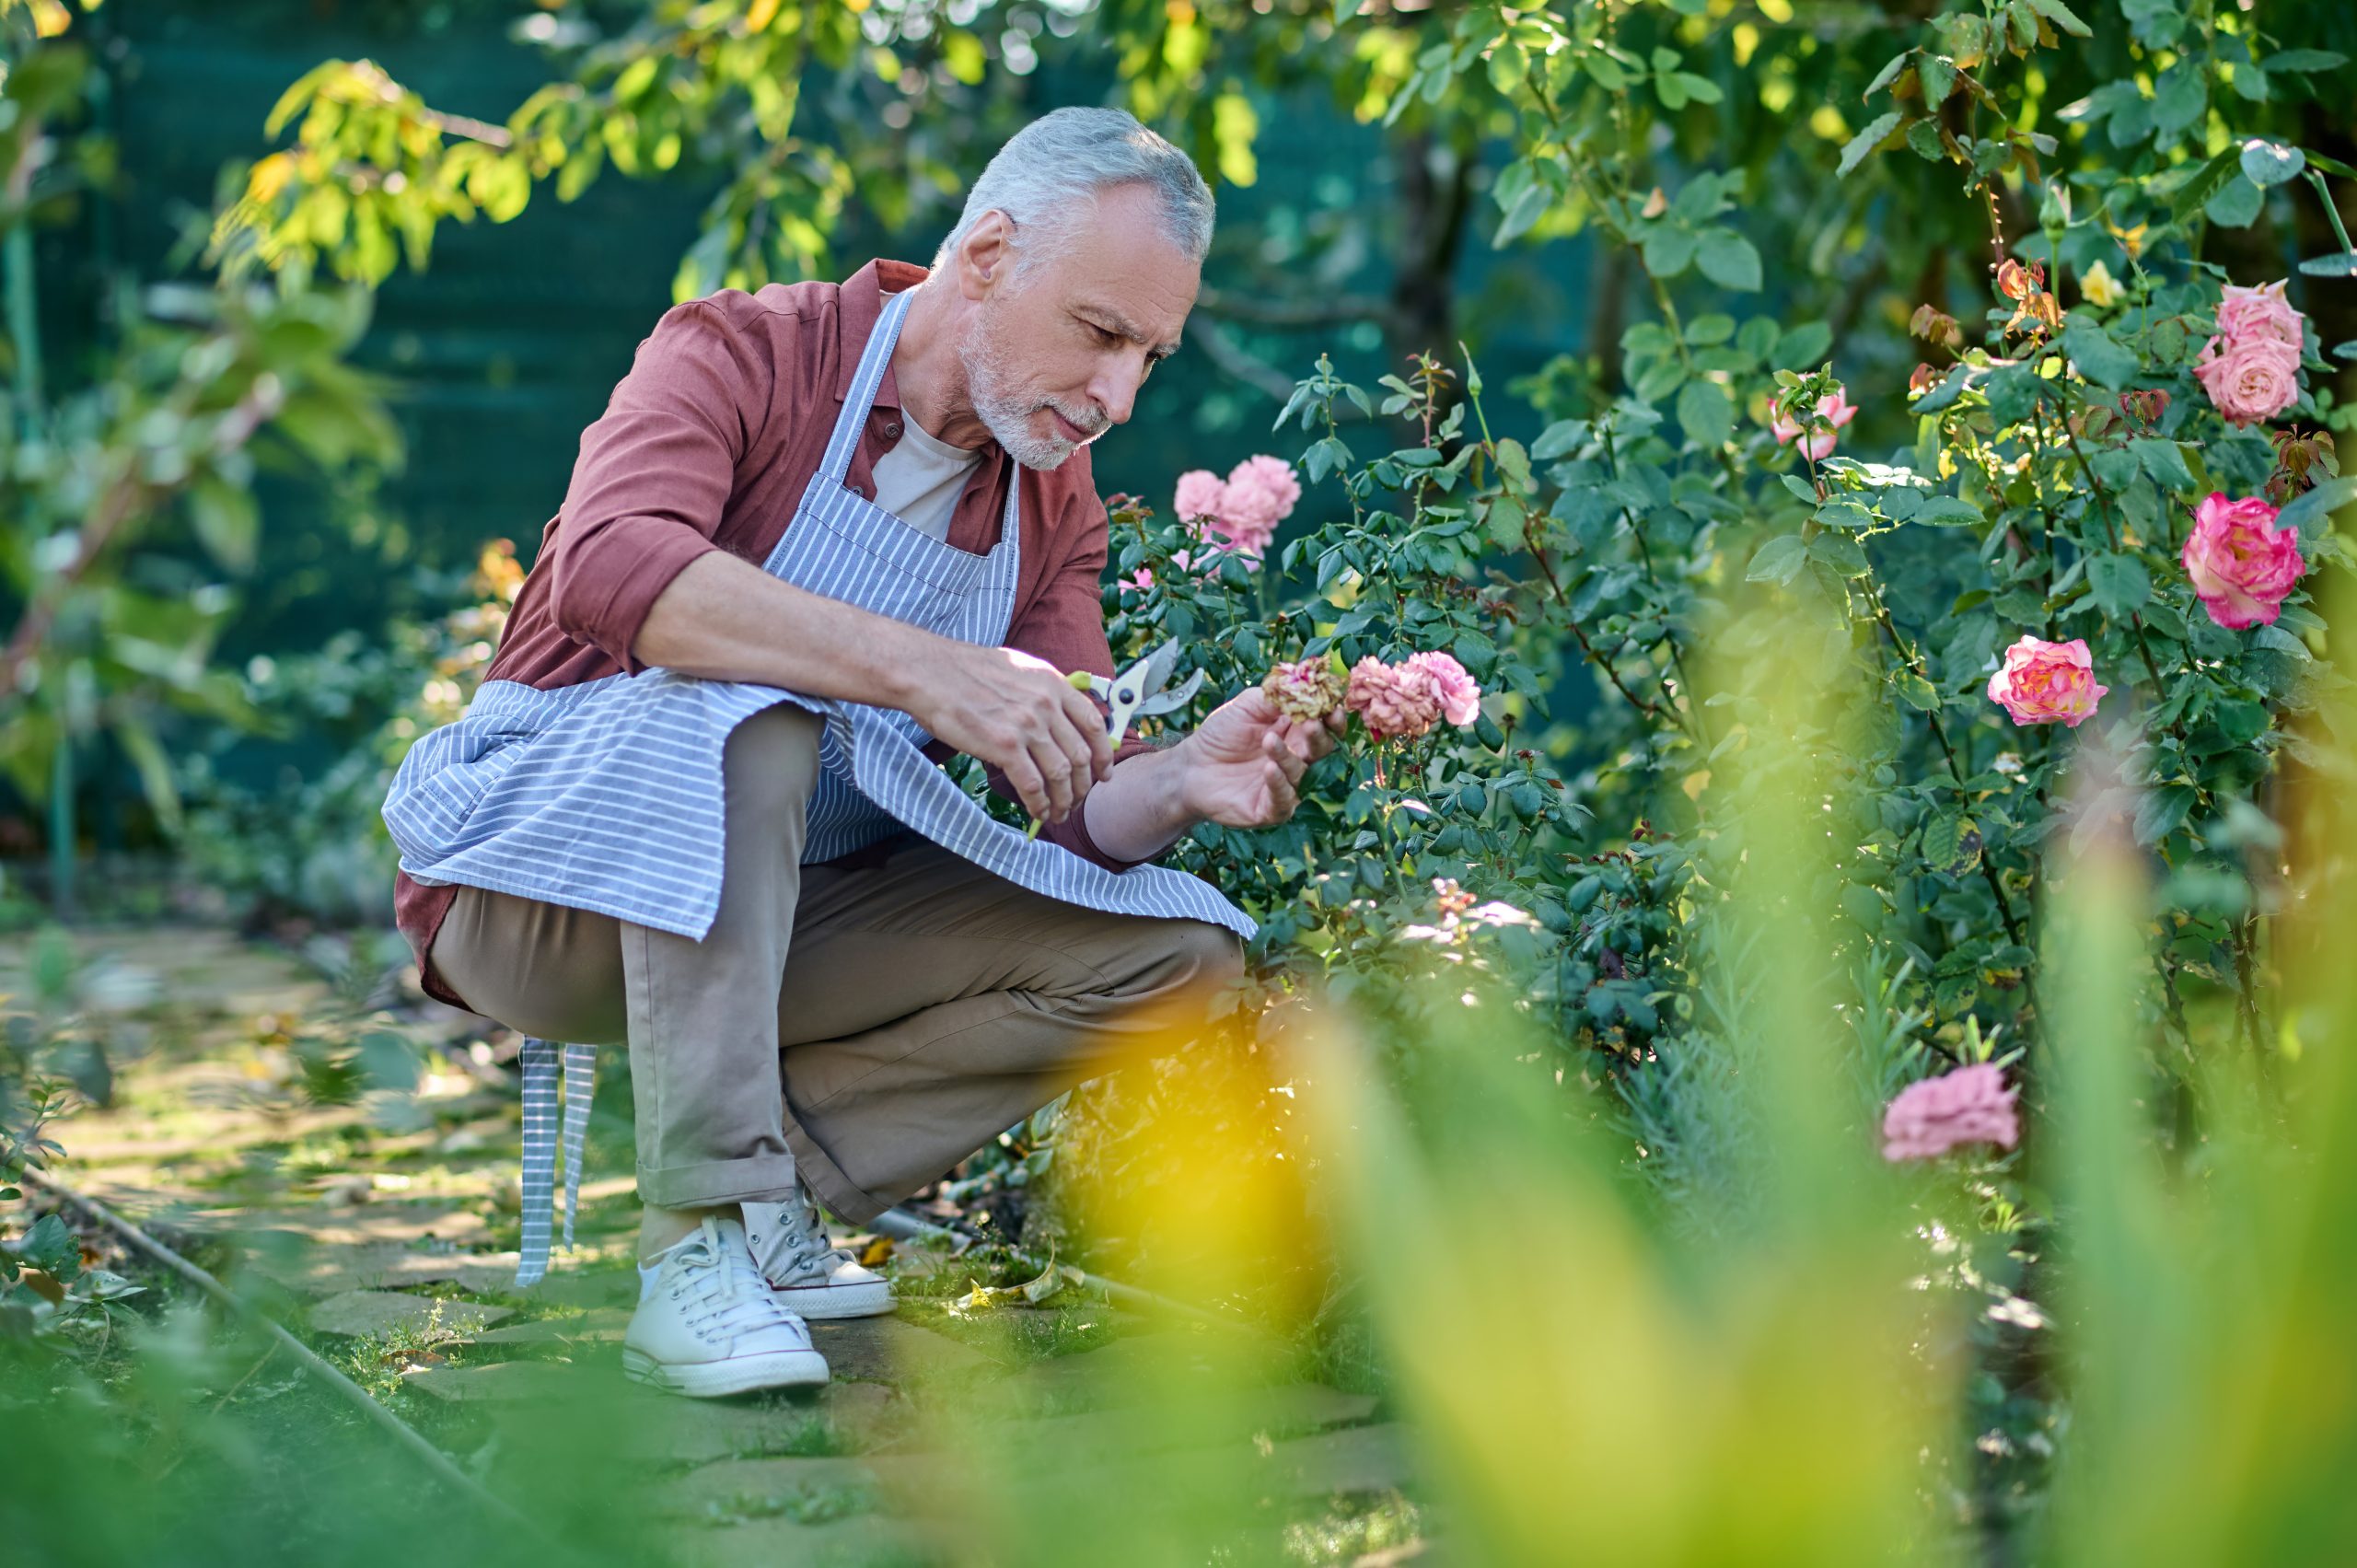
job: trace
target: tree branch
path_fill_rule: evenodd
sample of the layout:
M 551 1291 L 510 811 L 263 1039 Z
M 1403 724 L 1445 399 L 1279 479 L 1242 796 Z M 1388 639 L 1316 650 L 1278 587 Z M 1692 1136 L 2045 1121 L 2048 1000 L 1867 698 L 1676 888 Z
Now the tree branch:
M 1214 320 L 1196 319 L 1185 341 L 1199 346 L 1216 367 L 1282 404 L 1293 396 L 1296 379 L 1243 347 L 1226 329 Z M 1356 423 L 1364 419 L 1353 404 L 1338 406 L 1332 412 L 1336 423 Z

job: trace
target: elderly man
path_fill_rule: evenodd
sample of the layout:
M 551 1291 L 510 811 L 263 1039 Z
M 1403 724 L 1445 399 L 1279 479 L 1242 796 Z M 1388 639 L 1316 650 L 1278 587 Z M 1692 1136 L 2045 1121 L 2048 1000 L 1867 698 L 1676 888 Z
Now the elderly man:
M 1070 1085 L 1193 1025 L 1237 968 L 1251 921 L 1200 879 L 1147 864 L 1201 819 L 1246 828 L 1286 819 L 1301 772 L 1333 738 L 1244 692 L 1174 745 L 1110 747 L 1103 714 L 1064 675 L 1112 671 L 1099 606 L 1108 524 L 1084 447 L 1131 413 L 1141 383 L 1177 345 L 1212 230 L 1212 197 L 1186 156 L 1120 111 L 1067 109 L 1028 125 L 991 161 L 930 270 L 878 260 L 845 282 L 725 292 L 667 313 L 582 443 L 572 482 L 469 714 L 415 746 L 385 806 L 403 862 L 397 912 L 430 990 L 528 1034 L 526 1280 L 544 1265 L 552 1098 L 547 1040 L 567 1045 L 570 1111 L 584 1103 L 577 1046 L 626 1042 L 636 1097 L 643 1296 L 624 1341 L 630 1376 L 691 1396 L 826 1380 L 804 1319 L 889 1311 L 888 1285 L 830 1246 L 812 1201 L 862 1224 Z M 962 751 L 1046 826 L 1035 840 L 989 819 L 936 765 Z

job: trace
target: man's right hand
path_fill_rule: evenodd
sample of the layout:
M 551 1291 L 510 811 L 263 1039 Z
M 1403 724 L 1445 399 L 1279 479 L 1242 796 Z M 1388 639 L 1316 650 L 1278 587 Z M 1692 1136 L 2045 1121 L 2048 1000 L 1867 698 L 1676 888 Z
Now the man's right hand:
M 711 551 L 690 562 L 655 600 L 633 644 L 640 662 L 708 679 L 749 682 L 904 710 L 936 738 L 1004 772 L 1027 809 L 1043 820 L 1061 821 L 1112 768 L 1112 752 L 1101 710 L 1051 665 L 1028 654 L 951 639 L 789 584 L 724 551 Z
M 924 651 L 920 684 L 901 705 L 933 737 L 1004 772 L 1024 806 L 1037 819 L 1059 822 L 1080 806 L 1093 784 L 1109 775 L 1114 758 L 1102 713 L 1091 698 L 1072 686 L 1051 664 L 1017 650 L 977 645 L 943 638 Z

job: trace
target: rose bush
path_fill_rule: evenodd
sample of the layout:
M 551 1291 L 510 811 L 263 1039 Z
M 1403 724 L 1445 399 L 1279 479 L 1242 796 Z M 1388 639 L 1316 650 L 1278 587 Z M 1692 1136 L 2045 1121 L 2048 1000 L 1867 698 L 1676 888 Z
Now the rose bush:
M 2236 129 L 2340 57 L 2274 43 L 2230 8 L 2142 2 L 2094 27 L 2057 0 L 2005 0 L 1939 15 L 1835 110 L 1824 180 L 1969 215 L 1980 251 L 1933 255 L 1904 305 L 1921 364 L 1877 357 L 1824 321 L 1745 308 L 1768 279 L 1753 238 L 1782 237 L 1797 277 L 1836 238 L 1797 230 L 1791 189 L 1759 190 L 1713 133 L 1762 110 L 1773 86 L 1696 67 L 1750 24 L 1638 11 L 1465 12 L 1378 103 L 1477 101 L 1513 131 L 1497 238 L 1585 229 L 1649 302 L 1605 363 L 1566 357 L 1495 397 L 1468 357 L 1421 358 L 1370 389 L 1320 360 L 1277 420 L 1302 432 L 1306 524 L 1267 548 L 1268 572 L 1234 556 L 1172 573 L 1195 536 L 1132 504 L 1114 513 L 1120 584 L 1106 596 L 1118 653 L 1180 635 L 1224 691 L 1345 668 L 1354 738 L 1310 776 L 1295 822 L 1258 836 L 1204 830 L 1175 852 L 1261 916 L 1259 981 L 1275 1021 L 1305 980 L 1351 999 L 1412 1063 L 1430 976 L 1487 972 L 1561 1043 L 1555 1079 L 1610 1086 L 1641 1168 L 1699 1212 L 1742 1213 L 1731 1153 L 1759 1134 L 1729 1098 L 1755 1006 L 1717 913 L 1742 882 L 1753 815 L 1804 773 L 1835 853 L 1829 870 L 1785 893 L 1808 936 L 1807 978 L 1845 1022 L 1864 1068 L 1853 1133 L 1905 1158 L 1973 1142 L 1938 1225 L 1969 1244 L 1937 1271 L 1953 1288 L 2015 1301 L 2051 1214 L 2036 1169 L 2052 1039 L 2040 914 L 2073 831 L 2063 804 L 2083 747 L 2119 759 L 2136 845 L 2157 877 L 2143 1011 L 2157 1145 L 2177 1155 L 2200 1137 L 2200 1060 L 2274 1049 L 2268 920 L 2281 896 L 2279 773 L 2324 689 L 2315 574 L 2351 559 L 2330 517 L 2355 495 L 2334 447 L 2351 422 L 2331 382 L 2357 344 L 2328 345 L 2306 322 L 2312 293 L 2357 275 L 2327 180 L 2353 172 L 2319 149 Z M 2260 215 L 2329 232 L 2338 248 L 2297 270 L 2217 246 Z M 1432 692 L 1402 672 L 1446 653 L 1487 693 L 1469 729 L 1443 726 Z M 1795 726 L 1774 694 L 1801 671 L 1832 693 L 1823 715 Z M 1977 1421 L 2033 1421 L 2040 1400 L 2000 1378 Z M 2023 1339 L 2016 1318 L 1975 1330 L 1989 1353 Z M 1987 1477 L 2020 1471 L 1980 1450 Z

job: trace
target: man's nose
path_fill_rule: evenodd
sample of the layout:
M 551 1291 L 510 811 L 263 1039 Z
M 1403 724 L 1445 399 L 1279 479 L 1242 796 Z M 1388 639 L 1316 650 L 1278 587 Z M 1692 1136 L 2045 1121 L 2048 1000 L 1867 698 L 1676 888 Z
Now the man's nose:
M 1138 389 L 1144 379 L 1142 366 L 1124 357 L 1123 361 L 1100 366 L 1088 387 L 1088 395 L 1106 413 L 1112 424 L 1124 424 L 1130 418 Z

